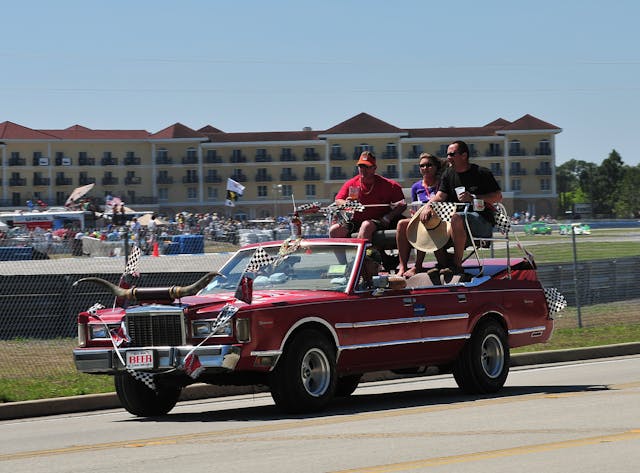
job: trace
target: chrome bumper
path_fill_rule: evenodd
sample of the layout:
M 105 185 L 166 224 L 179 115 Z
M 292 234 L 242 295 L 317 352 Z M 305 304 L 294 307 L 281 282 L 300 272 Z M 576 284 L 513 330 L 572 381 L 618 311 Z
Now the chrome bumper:
M 73 349 L 74 362 L 79 372 L 90 373 L 112 374 L 125 368 L 113 348 L 89 348 L 81 349 Z M 204 346 L 196 348 L 193 353 L 197 355 L 202 367 L 219 371 L 233 371 L 240 358 L 240 347 L 226 345 L 218 346 Z M 153 350 L 155 363 L 152 370 L 145 370 L 159 373 L 177 368 L 184 364 L 184 357 L 194 348 L 191 346 L 182 346 L 178 347 L 147 347 L 123 348 L 118 350 L 124 360 L 126 351 Z

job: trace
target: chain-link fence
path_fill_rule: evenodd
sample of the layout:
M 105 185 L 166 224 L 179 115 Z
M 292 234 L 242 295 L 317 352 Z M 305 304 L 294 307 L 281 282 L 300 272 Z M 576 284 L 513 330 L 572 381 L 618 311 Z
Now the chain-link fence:
M 88 284 L 73 287 L 73 282 L 85 276 L 98 276 L 116 284 L 125 267 L 125 257 L 57 257 L 65 253 L 61 250 L 48 259 L 38 260 L 21 260 L 13 253 L 14 260 L 0 262 L 0 375 L 5 378 L 45 374 L 51 376 L 61 372 L 74 372 L 71 351 L 76 342 L 76 315 L 98 302 L 108 307 L 114 303 L 113 297 L 100 286 Z M 575 274 L 573 263 L 540 265 L 538 274 L 545 287 L 556 287 L 567 299 L 570 306 L 576 306 L 576 293 L 581 306 L 640 298 L 640 285 L 634 269 L 640 264 L 640 256 L 613 260 L 580 262 Z M 166 257 L 142 256 L 139 266 L 141 278 L 137 285 L 151 287 L 190 284 L 209 271 L 218 270 L 229 254 L 217 253 L 182 254 Z M 71 243 L 68 249 L 69 256 L 73 250 Z

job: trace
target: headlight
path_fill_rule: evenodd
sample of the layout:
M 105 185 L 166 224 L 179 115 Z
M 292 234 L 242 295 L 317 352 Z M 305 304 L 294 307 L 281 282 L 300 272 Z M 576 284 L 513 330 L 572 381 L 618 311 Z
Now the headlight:
M 118 330 L 121 324 L 109 324 L 106 326 L 103 324 L 93 324 L 89 325 L 89 335 L 90 339 L 94 340 L 99 339 L 110 339 L 111 335 L 110 334 L 111 330 Z
M 200 320 L 192 322 L 192 332 L 194 337 L 202 338 L 211 335 L 215 325 L 215 320 Z M 232 335 L 232 325 L 230 320 L 224 324 L 218 327 L 213 335 L 228 336 Z

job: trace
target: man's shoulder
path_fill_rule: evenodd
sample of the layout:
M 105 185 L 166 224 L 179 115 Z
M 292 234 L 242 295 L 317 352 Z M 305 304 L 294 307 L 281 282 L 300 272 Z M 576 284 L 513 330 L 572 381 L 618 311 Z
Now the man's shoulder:
M 378 182 L 384 183 L 392 187 L 401 187 L 399 183 L 393 179 L 387 178 L 379 174 L 375 174 L 375 177 Z

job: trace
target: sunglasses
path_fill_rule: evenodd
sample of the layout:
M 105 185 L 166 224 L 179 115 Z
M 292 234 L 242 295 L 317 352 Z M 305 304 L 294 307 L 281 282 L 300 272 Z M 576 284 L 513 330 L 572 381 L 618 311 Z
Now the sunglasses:
M 447 153 L 447 156 L 450 157 L 455 157 L 453 156 L 464 154 L 462 153 L 457 151 L 455 152 L 451 152 Z
M 425 164 L 420 164 L 419 167 L 422 168 L 429 168 L 435 166 L 431 163 L 427 163 Z

